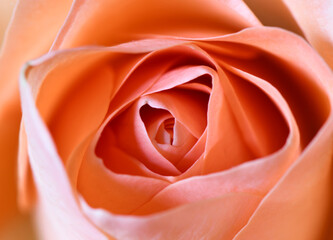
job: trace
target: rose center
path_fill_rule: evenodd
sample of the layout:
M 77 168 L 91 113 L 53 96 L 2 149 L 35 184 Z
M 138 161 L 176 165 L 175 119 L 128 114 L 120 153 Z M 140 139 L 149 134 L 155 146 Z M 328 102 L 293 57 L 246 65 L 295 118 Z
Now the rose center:
M 157 131 L 155 138 L 156 142 L 160 144 L 165 144 L 174 145 L 174 133 L 175 119 L 173 118 L 168 118 L 160 125 Z

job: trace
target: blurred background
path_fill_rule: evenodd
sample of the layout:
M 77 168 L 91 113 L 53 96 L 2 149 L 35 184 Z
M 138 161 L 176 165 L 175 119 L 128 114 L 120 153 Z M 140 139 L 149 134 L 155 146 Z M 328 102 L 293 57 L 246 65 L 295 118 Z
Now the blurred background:
M 33 223 L 30 215 L 19 213 L 17 205 L 16 170 L 17 165 L 16 163 L 17 141 L 17 130 L 4 125 L 7 119 L 3 119 L 6 117 L 0 114 L 0 187 L 0 240 L 36 240 L 36 238 L 33 229 Z M 16 3 L 16 0 L 0 0 L 0 47 L 2 46 L 3 38 L 5 32 Z M 11 118 L 12 116 L 6 116 Z

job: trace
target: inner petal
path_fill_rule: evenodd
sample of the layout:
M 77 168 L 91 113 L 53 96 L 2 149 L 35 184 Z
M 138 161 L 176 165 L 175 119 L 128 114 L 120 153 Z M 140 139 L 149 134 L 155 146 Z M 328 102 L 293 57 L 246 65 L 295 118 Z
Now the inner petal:
M 165 109 L 161 109 L 152 107 L 148 104 L 144 104 L 140 109 L 140 116 L 145 126 L 148 135 L 152 144 L 160 154 L 161 154 L 170 162 L 175 165 L 188 153 L 197 141 L 198 139 L 191 134 L 188 129 L 183 126 L 170 112 Z
M 160 144 L 165 144 L 174 145 L 174 131 L 175 119 L 173 118 L 168 118 L 160 125 L 157 131 L 155 138 L 156 142 Z
M 175 88 L 170 90 L 156 93 L 143 97 L 141 101 L 148 102 L 151 107 L 158 109 L 164 109 L 169 111 L 182 125 L 186 127 L 191 134 L 197 138 L 201 136 L 207 124 L 207 111 L 209 96 L 208 94 L 200 91 L 189 90 L 185 89 L 177 89 Z
M 103 159 L 105 166 L 115 172 L 126 174 L 126 167 L 130 170 L 127 174 L 148 176 L 153 173 L 159 175 L 158 178 L 163 178 L 171 176 L 178 176 L 191 167 L 202 153 L 206 136 L 197 145 L 196 143 L 202 136 L 207 126 L 207 111 L 214 73 L 214 69 L 208 57 L 201 52 L 195 51 L 191 46 L 177 46 L 167 50 L 162 50 L 150 54 L 136 66 L 113 96 L 105 123 L 103 132 L 96 148 L 96 154 Z M 142 112 L 150 108 L 151 115 Z M 178 163 L 182 170 L 177 169 Z M 121 156 L 126 156 L 125 160 Z
M 97 147 L 97 155 L 102 157 L 104 161 L 109 162 L 119 161 L 122 162 L 122 159 L 114 159 L 110 153 L 108 156 L 104 156 L 105 148 L 117 148 L 129 155 L 133 159 L 144 164 L 147 168 L 156 173 L 166 176 L 172 176 L 177 175 L 180 173 L 173 164 L 160 153 L 152 143 L 149 134 L 151 130 L 147 131 L 147 129 L 142 121 L 140 114 L 141 105 L 137 101 L 131 105 L 120 114 L 110 121 L 107 127 L 104 131 Z M 165 119 L 165 115 L 169 116 L 166 111 L 159 111 L 155 114 L 149 113 L 152 117 L 152 122 L 156 125 Z M 105 164 L 107 165 L 112 167 L 112 164 Z M 108 127 L 109 131 L 105 131 Z

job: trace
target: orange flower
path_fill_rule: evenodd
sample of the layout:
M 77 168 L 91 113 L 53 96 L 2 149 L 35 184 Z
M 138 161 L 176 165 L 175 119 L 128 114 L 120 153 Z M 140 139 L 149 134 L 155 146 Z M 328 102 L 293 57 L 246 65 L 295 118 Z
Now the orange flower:
M 8 154 L 5 159 L 12 159 L 15 148 L 19 104 L 15 79 L 22 64 L 28 61 L 21 70 L 20 89 L 23 118 L 21 123 L 19 157 L 19 198 L 21 207 L 27 209 L 34 207 L 40 234 L 43 239 L 307 239 L 328 239 L 332 204 L 333 76 L 331 55 L 325 51 L 332 48 L 331 31 L 326 31 L 330 18 L 325 9 L 329 9 L 329 4 L 322 0 L 313 10 L 315 15 L 321 13 L 325 20 L 318 20 L 318 30 L 314 31 L 305 13 L 314 4 L 307 0 L 301 7 L 292 0 L 286 4 L 276 1 L 284 27 L 306 37 L 327 62 L 301 37 L 279 28 L 265 27 L 242 1 L 235 0 L 215 1 L 152 1 L 102 1 L 80 1 L 49 3 L 19 1 L 17 8 L 3 46 L 0 68 L 3 79 L 1 87 L 4 110 L 1 115 L 12 121 L 10 131 L 1 141 L 11 138 L 12 149 L 4 152 Z M 257 1 L 246 1 L 262 21 L 278 24 L 274 15 L 263 14 L 264 4 Z

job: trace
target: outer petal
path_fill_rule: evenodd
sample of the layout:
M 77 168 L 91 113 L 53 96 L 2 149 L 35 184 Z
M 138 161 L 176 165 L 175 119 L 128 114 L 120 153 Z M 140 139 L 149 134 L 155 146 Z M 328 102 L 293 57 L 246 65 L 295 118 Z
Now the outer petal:
M 108 48 L 97 48 L 87 47 L 79 49 L 75 49 L 65 50 L 61 52 L 53 52 L 29 63 L 34 67 L 29 69 L 29 82 L 41 116 L 48 126 L 57 147 L 58 152 L 66 166 L 72 170 L 73 162 L 82 162 L 80 161 L 72 161 L 74 156 L 83 151 L 80 146 L 88 137 L 94 129 L 98 127 L 98 122 L 104 118 L 109 104 L 110 96 L 119 86 L 135 63 L 141 59 L 143 55 L 138 53 L 144 53 L 157 49 L 163 48 L 177 44 L 182 41 L 158 41 L 150 42 L 145 41 L 144 43 L 130 43 Z M 33 191 L 29 177 L 28 166 L 28 162 L 26 150 L 26 142 L 24 134 L 24 129 L 22 127 L 19 157 L 19 178 L 20 202 L 24 207 L 28 207 L 32 202 L 31 194 Z M 126 61 L 126 64 L 117 65 L 116 62 Z M 74 175 L 75 171 L 69 171 Z
M 331 228 L 332 222 L 329 223 L 329 216 L 332 203 L 332 127 L 333 120 L 332 115 L 328 122 L 313 142 L 287 174 L 264 200 L 259 207 L 243 230 L 235 237 L 235 240 L 270 239 L 275 240 L 294 239 L 301 240 L 324 239 L 327 229 Z
M 322 239 L 323 232 L 328 225 L 329 212 L 332 202 L 332 154 L 333 132 L 333 81 L 332 83 L 333 76 L 331 70 L 317 54 L 299 38 L 289 34 L 280 34 L 284 32 L 277 29 L 262 29 L 262 31 L 254 28 L 246 30 L 239 34 L 224 38 L 229 40 L 249 44 L 258 48 L 267 50 L 292 65 L 291 59 L 296 59 L 302 56 L 303 62 L 293 62 L 300 67 L 307 75 L 316 80 L 318 85 L 327 96 L 329 101 L 328 111 L 329 115 L 321 129 L 308 145 L 301 156 L 294 164 L 280 181 L 265 198 L 247 224 L 239 234 L 235 237 L 235 240 L 246 239 L 272 239 L 276 240 L 289 239 Z M 289 46 L 298 46 L 288 51 L 283 51 L 282 45 Z M 318 109 L 318 114 L 325 109 Z M 316 89 L 311 88 L 313 92 Z M 273 42 L 278 41 L 278 44 Z
M 231 239 L 238 230 L 244 223 L 251 214 L 260 200 L 262 196 L 250 193 L 230 193 L 218 198 L 207 200 L 186 205 L 158 214 L 145 217 L 137 217 L 118 215 L 114 215 L 101 209 L 92 209 L 83 202 L 83 208 L 85 212 L 94 223 L 111 235 L 119 239 L 141 240 L 142 239 L 164 239 L 168 240 L 181 239 L 191 239 L 195 240 L 208 239 L 222 239 L 227 240 Z
M 100 1 L 88 0 L 76 0 L 67 21 L 58 37 L 54 45 L 54 49 L 74 47 L 85 45 L 110 45 L 133 40 L 155 37 L 159 36 L 188 37 L 200 37 L 215 36 L 235 32 L 247 27 L 260 25 L 259 21 L 241 0 L 224 0 L 220 1 L 212 0 L 184 0 L 180 1 L 174 0 L 163 1 L 147 0 L 144 3 L 136 0 L 118 1 L 114 0 L 104 0 Z
M 251 62 L 244 64 L 233 63 L 238 68 L 247 71 L 254 75 L 262 78 L 276 86 L 288 102 L 296 119 L 299 128 L 301 132 L 301 138 L 302 146 L 306 146 L 314 137 L 327 119 L 330 113 L 331 105 L 330 97 L 333 92 L 326 86 L 332 82 L 332 73 L 325 63 L 311 47 L 302 38 L 278 28 L 258 27 L 260 28 L 249 28 L 236 34 L 229 35 L 221 38 L 225 41 L 231 41 L 235 43 L 245 44 L 270 54 L 277 60 L 282 67 L 280 71 L 284 69 L 290 72 L 290 76 L 283 75 L 279 76 L 279 73 L 272 75 L 271 69 L 264 65 L 259 65 L 255 62 L 251 67 Z M 317 113 L 310 118 L 308 118 L 309 112 Z M 323 77 L 319 77 L 319 74 L 323 74 Z M 281 77 L 276 79 L 276 76 Z
M 329 0 L 272 0 L 268 1 L 262 0 L 244 0 L 264 25 L 281 27 L 299 34 L 304 35 L 307 39 L 317 50 L 328 63 L 331 68 L 333 68 L 333 27 L 333 1 Z
M 289 8 L 291 12 L 307 38 L 310 42 L 317 50 L 327 62 L 333 70 L 333 1 L 329 0 L 283 0 L 283 1 Z
M 40 223 L 44 225 L 41 233 L 45 239 L 107 239 L 107 237 L 90 223 L 83 215 L 75 198 L 62 162 L 56 151 L 56 149 L 44 123 L 39 115 L 35 105 L 30 88 L 25 79 L 23 73 L 20 78 L 20 89 L 22 101 L 23 119 L 26 129 L 28 144 L 28 150 L 32 169 L 34 173 L 34 177 L 39 193 L 39 199 L 38 210 L 43 218 Z
M 4 218 L 8 217 L 14 206 L 16 206 L 16 188 L 15 173 L 18 139 L 18 133 L 20 121 L 20 110 L 18 88 L 18 81 L 19 70 L 25 61 L 40 55 L 48 51 L 65 17 L 72 0 L 50 1 L 33 0 L 31 1 L 18 1 L 13 17 L 8 27 L 0 55 L 0 154 L 1 158 L 0 163 L 0 190 L 2 194 L 1 200 L 4 204 L 0 204 L 0 210 L 1 214 L 0 221 Z M 0 6 L 4 5 L 6 1 L 1 1 Z M 1 13 L 1 18 L 6 15 Z

